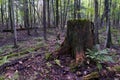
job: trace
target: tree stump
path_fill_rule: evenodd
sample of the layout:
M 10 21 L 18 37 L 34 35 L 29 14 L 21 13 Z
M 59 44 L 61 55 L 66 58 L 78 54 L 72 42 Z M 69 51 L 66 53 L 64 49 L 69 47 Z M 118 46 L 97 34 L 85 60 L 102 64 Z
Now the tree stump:
M 85 50 L 90 49 L 92 49 L 94 44 L 94 27 L 93 23 L 88 20 L 69 20 L 67 23 L 67 34 L 63 43 L 62 44 L 60 49 L 59 50 L 58 54 L 70 53 L 76 60 L 76 62 L 77 64 L 83 62 L 85 58 Z

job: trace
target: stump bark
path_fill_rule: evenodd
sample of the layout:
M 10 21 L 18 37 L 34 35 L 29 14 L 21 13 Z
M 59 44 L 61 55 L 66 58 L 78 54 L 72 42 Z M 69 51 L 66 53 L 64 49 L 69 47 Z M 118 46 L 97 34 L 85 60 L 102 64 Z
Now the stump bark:
M 76 63 L 83 62 L 85 58 L 85 50 L 88 49 L 92 49 L 94 44 L 94 27 L 93 23 L 88 20 L 69 20 L 67 23 L 67 34 L 63 43 L 62 44 L 60 49 L 58 53 L 60 54 L 69 53 L 76 59 Z

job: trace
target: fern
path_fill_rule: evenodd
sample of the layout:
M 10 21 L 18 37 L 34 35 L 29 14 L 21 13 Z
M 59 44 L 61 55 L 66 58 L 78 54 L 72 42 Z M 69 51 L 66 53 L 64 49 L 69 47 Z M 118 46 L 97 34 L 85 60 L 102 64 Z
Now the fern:
M 98 68 L 100 71 L 102 68 L 102 64 L 100 63 L 109 62 L 114 62 L 113 57 L 114 56 L 109 55 L 108 49 L 100 50 L 98 51 L 97 49 L 91 50 L 88 49 L 87 51 L 89 52 L 86 53 L 86 57 L 92 59 L 90 60 L 95 61 Z

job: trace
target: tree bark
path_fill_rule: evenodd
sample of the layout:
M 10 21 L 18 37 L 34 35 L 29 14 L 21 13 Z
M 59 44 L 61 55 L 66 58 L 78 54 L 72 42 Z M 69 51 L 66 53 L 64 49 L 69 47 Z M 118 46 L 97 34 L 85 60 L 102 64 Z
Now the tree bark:
M 59 54 L 71 53 L 72 57 L 74 57 L 76 59 L 76 63 L 83 62 L 85 58 L 85 50 L 90 49 L 92 49 L 94 44 L 94 40 L 93 36 L 94 38 L 94 33 L 93 29 L 94 29 L 93 23 L 87 20 L 69 20 L 67 23 L 67 35 L 63 43 L 62 44 L 60 49 L 58 53 Z
M 99 10 L 98 7 L 98 0 L 94 0 L 94 4 L 95 12 L 95 20 L 94 18 L 95 26 L 95 43 L 98 44 L 99 44 L 99 36 L 98 33 L 99 35 L 98 30 L 99 26 L 98 21 L 98 15 L 99 17 L 98 10 Z
M 43 24 L 44 36 L 44 40 L 47 40 L 46 33 L 46 0 L 43 0 Z
M 105 43 L 105 47 L 107 48 L 111 48 L 110 47 L 112 44 L 111 33 L 110 20 L 110 1 L 112 0 L 105 0 L 105 8 L 106 12 L 105 10 L 106 14 L 106 31 L 107 35 Z
M 13 1 L 11 0 L 9 0 L 9 5 L 8 3 L 9 10 L 10 22 L 10 24 L 12 28 L 14 37 L 13 40 L 14 38 L 14 47 L 17 48 L 18 47 L 17 42 L 17 33 L 15 24 L 14 15 L 14 14 Z
M 59 0 L 56 0 L 56 27 L 58 27 L 59 23 Z

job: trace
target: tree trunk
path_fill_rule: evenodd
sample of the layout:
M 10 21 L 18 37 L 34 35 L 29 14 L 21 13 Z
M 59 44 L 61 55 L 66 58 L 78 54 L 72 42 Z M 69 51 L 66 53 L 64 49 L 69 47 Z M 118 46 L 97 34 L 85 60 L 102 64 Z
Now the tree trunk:
M 56 27 L 58 27 L 59 23 L 59 2 L 60 1 L 56 0 Z
M 43 0 L 43 24 L 44 36 L 44 40 L 47 40 L 46 33 L 46 0 Z
M 24 3 L 24 25 L 26 29 L 27 27 L 27 34 L 30 35 L 31 35 L 30 32 L 29 27 L 30 29 L 29 24 L 29 13 L 28 4 L 28 0 L 25 0 Z
M 14 22 L 15 22 L 14 18 L 14 14 L 13 1 L 11 0 L 9 0 L 9 5 L 8 3 L 9 10 L 10 22 L 11 27 L 12 27 L 14 38 L 14 47 L 17 48 L 18 47 L 17 42 L 17 34 L 16 27 Z
M 106 16 L 106 29 L 107 27 L 106 31 L 107 35 L 105 43 L 105 47 L 107 48 L 111 48 L 110 47 L 112 44 L 111 33 L 110 20 L 110 1 L 112 0 L 105 0 L 105 4 Z
M 64 41 L 61 46 L 60 50 L 59 50 L 58 54 L 71 53 L 72 56 L 76 59 L 76 63 L 83 62 L 85 58 L 85 50 L 88 49 L 92 49 L 94 44 L 94 38 L 93 40 L 94 34 L 93 30 L 94 28 L 93 23 L 87 20 L 69 20 L 67 23 L 67 35 Z
M 99 17 L 98 19 L 99 16 L 98 11 L 99 9 L 98 4 L 98 0 L 94 0 L 94 4 L 95 14 L 95 20 L 94 18 L 95 26 L 95 43 L 98 44 L 99 44 L 99 35 L 98 30 L 99 26 L 98 21 Z
M 47 17 L 48 23 L 48 27 L 50 27 L 51 20 L 50 22 L 51 19 L 50 18 L 51 15 L 50 14 L 50 3 L 49 5 L 50 1 L 48 0 L 47 1 Z

